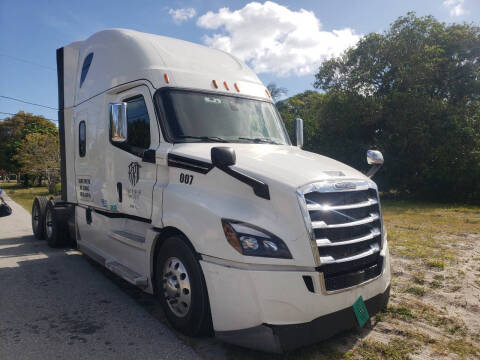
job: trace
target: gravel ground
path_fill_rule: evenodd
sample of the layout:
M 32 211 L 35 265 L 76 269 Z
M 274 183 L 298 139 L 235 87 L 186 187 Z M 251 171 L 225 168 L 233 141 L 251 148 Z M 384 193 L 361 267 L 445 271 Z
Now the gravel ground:
M 110 276 L 89 261 L 78 251 L 66 249 L 50 249 L 44 241 L 37 241 L 32 235 L 30 213 L 4 195 L 6 201 L 13 209 L 13 215 L 0 218 L 0 359 L 137 359 L 199 359 L 198 355 L 166 326 L 118 286 L 119 281 L 111 281 Z

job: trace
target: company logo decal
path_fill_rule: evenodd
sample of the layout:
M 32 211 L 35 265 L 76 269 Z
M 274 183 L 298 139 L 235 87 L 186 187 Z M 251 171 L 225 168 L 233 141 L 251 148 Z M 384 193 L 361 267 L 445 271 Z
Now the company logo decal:
M 129 179 L 130 182 L 133 187 L 138 183 L 139 177 L 139 170 L 141 166 L 136 162 L 132 162 L 128 167 L 128 171 Z
M 352 182 L 339 182 L 334 184 L 334 188 L 340 190 L 349 190 L 356 189 L 356 184 Z

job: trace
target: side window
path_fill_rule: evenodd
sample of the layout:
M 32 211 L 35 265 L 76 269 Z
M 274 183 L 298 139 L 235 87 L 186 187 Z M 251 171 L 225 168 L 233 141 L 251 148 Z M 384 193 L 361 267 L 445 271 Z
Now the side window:
M 80 157 L 84 157 L 86 153 L 86 125 L 85 121 L 81 121 L 79 124 L 79 155 Z
M 147 149 L 150 147 L 150 122 L 146 105 L 144 98 L 140 95 L 135 97 L 124 100 L 127 104 L 127 145 L 134 148 Z
M 93 59 L 93 53 L 89 53 L 91 54 L 88 54 L 84 61 L 83 66 L 82 64 L 82 69 L 80 81 L 80 87 L 81 87 L 85 79 Z

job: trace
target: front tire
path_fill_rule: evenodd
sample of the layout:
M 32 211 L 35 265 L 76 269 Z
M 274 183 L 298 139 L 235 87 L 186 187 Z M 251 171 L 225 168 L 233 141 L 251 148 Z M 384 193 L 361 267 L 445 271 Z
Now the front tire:
M 37 240 L 43 240 L 45 237 L 45 213 L 48 200 L 45 196 L 37 196 L 34 200 L 32 207 L 32 228 L 34 235 Z
M 212 327 L 209 300 L 205 280 L 199 263 L 195 257 L 194 253 L 183 236 L 179 235 L 173 235 L 166 239 L 159 250 L 155 271 L 156 295 L 160 302 L 170 323 L 175 328 L 184 334 L 190 336 L 210 335 Z

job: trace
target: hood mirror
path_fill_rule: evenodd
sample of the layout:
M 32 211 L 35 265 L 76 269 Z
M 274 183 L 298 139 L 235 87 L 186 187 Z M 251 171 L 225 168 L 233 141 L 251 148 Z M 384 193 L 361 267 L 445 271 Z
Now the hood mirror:
M 367 153 L 367 163 L 372 166 L 366 175 L 370 178 L 372 178 L 381 167 L 383 165 L 384 161 L 384 160 L 383 156 L 381 152 L 377 150 L 368 150 Z
M 223 169 L 232 165 L 235 165 L 236 161 L 236 154 L 234 149 L 230 147 L 213 147 L 211 150 L 211 157 L 212 165 L 221 169 Z
M 127 103 L 122 102 L 120 103 L 109 103 L 110 132 L 110 138 L 113 143 L 123 143 L 127 141 L 127 107 Z
M 296 146 L 300 148 L 304 147 L 303 146 L 304 139 L 303 138 L 303 120 L 300 118 L 295 118 L 295 130 Z

